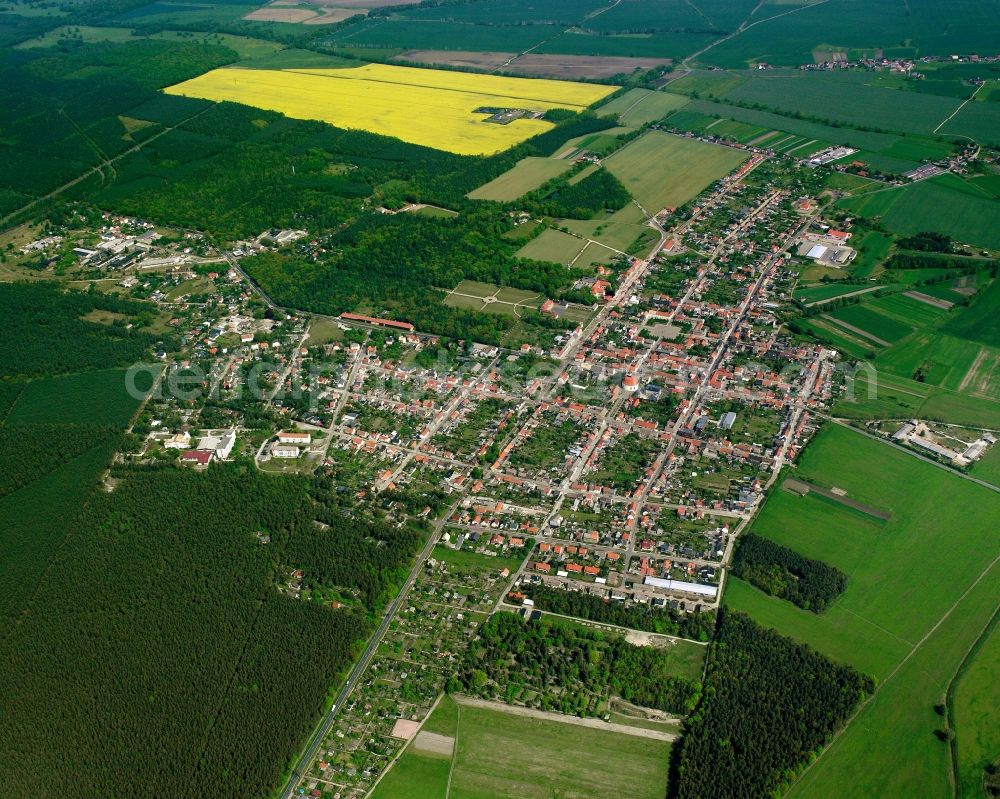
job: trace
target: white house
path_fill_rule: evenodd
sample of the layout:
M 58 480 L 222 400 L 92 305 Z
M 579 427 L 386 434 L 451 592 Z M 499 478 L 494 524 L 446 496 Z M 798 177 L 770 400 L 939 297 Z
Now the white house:
M 311 442 L 311 434 L 307 432 L 293 431 L 282 431 L 278 433 L 278 442 L 281 444 L 293 444 L 299 446 L 308 446 Z

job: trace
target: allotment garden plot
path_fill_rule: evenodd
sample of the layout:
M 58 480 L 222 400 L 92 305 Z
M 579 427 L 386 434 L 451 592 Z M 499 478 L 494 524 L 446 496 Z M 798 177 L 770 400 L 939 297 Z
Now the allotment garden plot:
M 347 129 L 359 129 L 398 138 L 408 142 L 465 155 L 487 155 L 497 153 L 554 127 L 540 117 L 546 110 L 557 109 L 580 111 L 611 93 L 614 87 L 593 84 L 480 75 L 376 64 L 344 69 L 217 69 L 166 89 L 167 93 L 218 101 L 231 101 L 275 111 L 294 118 L 319 120 Z M 488 121 L 499 109 L 514 112 L 496 121 Z

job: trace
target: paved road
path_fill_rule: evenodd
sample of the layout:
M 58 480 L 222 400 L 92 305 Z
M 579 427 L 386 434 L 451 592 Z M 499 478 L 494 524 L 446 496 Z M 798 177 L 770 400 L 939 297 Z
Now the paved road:
M 389 606 L 379 626 L 370 639 L 364 651 L 352 669 L 348 678 L 337 695 L 331 708 L 320 722 L 307 744 L 291 773 L 280 795 L 281 799 L 291 799 L 300 781 L 307 772 L 325 738 L 332 727 L 338 713 L 353 689 L 360 681 L 392 620 L 407 597 L 410 589 L 437 541 L 446 520 L 452 515 L 460 500 L 456 500 L 436 524 L 424 547 L 418 556 L 403 586 Z

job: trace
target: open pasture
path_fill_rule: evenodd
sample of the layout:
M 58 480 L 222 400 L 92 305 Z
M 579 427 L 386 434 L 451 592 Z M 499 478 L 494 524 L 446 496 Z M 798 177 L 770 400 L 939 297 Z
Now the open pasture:
M 506 799 L 512 796 L 541 799 L 557 796 L 563 799 L 586 799 L 613 794 L 620 786 L 621 774 L 628 774 L 628 795 L 637 799 L 660 799 L 666 789 L 670 744 L 664 741 L 562 722 L 519 715 L 516 707 L 506 711 L 458 703 L 446 695 L 424 725 L 438 734 L 454 737 L 456 749 L 454 759 L 410 745 L 373 793 L 373 799 Z
M 806 116 L 851 124 L 909 133 L 931 134 L 937 125 L 958 108 L 960 99 L 865 85 L 861 73 L 806 72 L 793 75 L 751 74 L 748 79 L 727 93 L 727 99 L 749 104 L 759 104 L 786 113 L 798 112 Z
M 539 235 L 523 246 L 517 253 L 518 257 L 563 264 L 567 264 L 579 255 L 588 243 L 576 237 L 558 230 L 548 228 Z
M 1000 657 L 1000 626 L 995 625 L 973 652 L 953 687 L 953 696 L 950 709 L 956 732 L 956 746 L 958 757 L 960 796 L 970 799 L 984 796 L 982 789 L 982 777 L 984 769 L 996 760 L 1000 747 Z
M 748 157 L 743 151 L 683 138 L 658 131 L 650 131 L 617 151 L 605 161 L 605 165 L 626 187 L 648 214 L 654 214 L 667 207 L 678 207 L 694 197 L 708 186 L 734 169 Z
M 501 287 L 469 280 L 465 280 L 448 293 L 444 300 L 444 304 L 453 307 L 520 317 L 522 308 L 537 309 L 544 298 L 536 293 L 509 287 Z
M 688 100 L 679 95 L 639 88 L 635 88 L 599 107 L 596 112 L 601 116 L 616 116 L 620 124 L 628 126 L 638 126 L 659 120 L 687 104 Z
M 949 795 L 948 747 L 933 735 L 942 722 L 933 709 L 969 647 L 981 633 L 1000 600 L 1000 543 L 992 532 L 1000 521 L 1000 510 L 993 492 L 844 427 L 830 425 L 803 454 L 795 474 L 819 485 L 844 489 L 849 498 L 882 509 L 892 516 L 884 523 L 812 494 L 802 497 L 777 488 L 752 526 L 755 532 L 836 567 L 849 575 L 847 591 L 820 617 L 733 580 L 726 595 L 727 603 L 838 660 L 876 676 L 880 690 L 859 716 L 792 788 L 791 797 Z
M 343 128 L 354 128 L 396 137 L 412 143 L 465 155 L 484 155 L 499 152 L 552 128 L 552 123 L 537 119 L 518 119 L 506 125 L 485 122 L 487 114 L 475 110 L 486 107 L 518 108 L 539 111 L 557 108 L 579 111 L 613 91 L 612 86 L 480 75 L 377 64 L 347 69 L 248 70 L 228 68 L 217 69 L 164 90 L 171 94 L 217 101 L 231 101 L 275 111 L 297 118 L 321 120 Z

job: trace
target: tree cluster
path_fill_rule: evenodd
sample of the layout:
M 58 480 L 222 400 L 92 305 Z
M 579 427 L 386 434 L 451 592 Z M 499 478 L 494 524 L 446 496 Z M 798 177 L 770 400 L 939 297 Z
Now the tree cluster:
M 145 307 L 138 303 L 98 292 L 63 292 L 58 286 L 45 282 L 0 284 L 0 318 L 4 319 L 5 329 L 0 341 L 0 377 L 36 376 L 128 365 L 142 359 L 155 339 L 147 333 L 128 328 L 121 320 L 108 325 L 85 321 L 79 318 L 94 310 L 103 310 L 126 315 L 139 313 Z
M 847 588 L 847 575 L 824 562 L 808 558 L 768 539 L 751 533 L 741 537 L 733 559 L 732 571 L 734 575 L 751 583 L 766 593 L 785 599 L 802 608 L 820 614 Z
M 812 649 L 758 625 L 747 615 L 723 608 L 716 639 L 710 646 L 702 701 L 689 720 L 675 756 L 674 773 L 670 783 L 673 799 L 700 799 L 704 797 L 770 797 L 782 795 L 790 780 L 844 723 L 858 703 L 874 690 L 874 680 L 846 666 L 838 665 Z
M 586 220 L 591 219 L 607 211 L 617 211 L 626 205 L 631 199 L 629 192 L 611 172 L 602 167 L 575 183 L 563 178 L 555 179 L 519 201 L 518 205 L 535 215 Z

